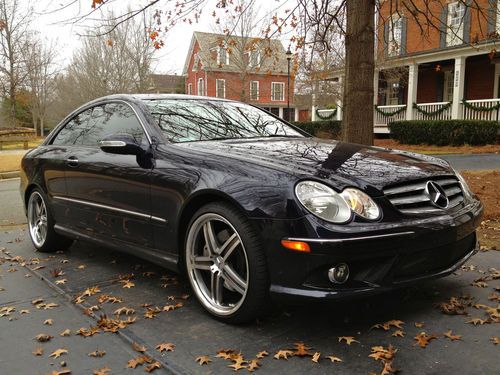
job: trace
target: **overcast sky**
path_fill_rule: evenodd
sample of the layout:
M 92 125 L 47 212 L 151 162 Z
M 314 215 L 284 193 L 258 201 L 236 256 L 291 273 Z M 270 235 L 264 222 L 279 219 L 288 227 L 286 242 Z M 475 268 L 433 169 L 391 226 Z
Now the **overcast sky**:
M 70 60 L 73 50 L 79 46 L 81 35 L 86 33 L 100 15 L 95 13 L 85 19 L 75 23 L 70 21 L 84 15 L 91 11 L 92 0 L 31 0 L 31 4 L 35 9 L 35 20 L 32 26 L 39 31 L 43 37 L 55 41 L 60 50 L 61 62 L 64 64 Z M 214 32 L 214 20 L 211 14 L 215 8 L 216 0 L 207 0 L 208 4 L 205 8 L 199 23 L 190 25 L 182 23 L 175 26 L 164 39 L 165 45 L 157 54 L 157 61 L 154 71 L 160 73 L 174 73 L 181 74 L 193 31 L 199 31 Z M 267 17 L 278 8 L 282 10 L 292 5 L 296 0 L 255 0 L 260 17 Z M 148 0 L 110 0 L 107 7 L 115 12 L 125 11 L 128 6 L 134 9 L 148 3 Z M 285 38 L 281 38 L 285 46 L 290 42 Z M 30 1 L 21 0 L 25 5 Z M 162 2 L 156 7 L 161 9 Z

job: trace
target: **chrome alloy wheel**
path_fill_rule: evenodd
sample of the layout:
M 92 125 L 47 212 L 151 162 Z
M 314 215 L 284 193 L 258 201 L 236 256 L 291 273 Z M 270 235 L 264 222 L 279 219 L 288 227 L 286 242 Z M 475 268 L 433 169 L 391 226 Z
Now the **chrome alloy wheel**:
M 245 248 L 240 236 L 232 224 L 222 216 L 214 213 L 205 213 L 196 219 L 190 227 L 186 243 L 186 263 L 188 275 L 192 286 L 198 298 L 209 311 L 217 315 L 226 316 L 235 313 L 244 301 L 247 293 L 249 282 L 249 271 L 248 260 Z
M 42 197 L 39 193 L 35 191 L 31 195 L 29 199 L 28 206 L 28 220 L 30 235 L 36 247 L 41 247 L 45 243 L 47 235 L 48 229 L 48 225 L 47 210 L 46 205 Z

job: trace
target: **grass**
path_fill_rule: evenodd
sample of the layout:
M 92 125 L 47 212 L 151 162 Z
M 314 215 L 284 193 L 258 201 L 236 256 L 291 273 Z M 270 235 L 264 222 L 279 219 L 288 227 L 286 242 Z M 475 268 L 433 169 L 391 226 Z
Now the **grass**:
M 2 144 L 2 150 L 22 150 L 24 147 L 24 143 L 22 142 L 6 142 Z M 39 137 L 36 139 L 28 142 L 28 149 L 34 148 L 41 144 L 42 143 L 44 138 Z
M 16 171 L 20 169 L 20 164 L 21 160 L 24 155 L 25 154 L 0 154 L 0 173 L 5 172 Z

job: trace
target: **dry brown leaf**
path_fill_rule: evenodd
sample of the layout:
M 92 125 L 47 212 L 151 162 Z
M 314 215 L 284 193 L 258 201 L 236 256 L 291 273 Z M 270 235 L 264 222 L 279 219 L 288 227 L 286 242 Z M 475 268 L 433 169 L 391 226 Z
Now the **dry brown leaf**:
M 157 362 L 154 362 L 145 367 L 145 371 L 148 373 L 150 373 L 156 370 L 161 368 L 161 366 L 160 362 L 156 361 Z
M 348 345 L 350 345 L 354 342 L 359 343 L 359 341 L 355 340 L 354 337 L 350 336 L 342 336 L 338 337 L 338 339 L 339 342 L 345 341 Z
M 400 330 L 396 330 L 392 335 L 394 337 L 404 337 L 405 335 L 404 331 Z
M 53 337 L 53 336 L 46 334 L 37 334 L 39 335 L 35 336 L 35 339 L 40 342 L 45 342 L 50 341 Z
M 248 363 L 247 367 L 246 367 L 249 372 L 254 372 L 256 370 L 260 367 L 260 364 L 257 359 L 254 359 L 249 362 Z
M 122 307 L 117 309 L 114 312 L 115 315 L 120 315 L 124 314 L 127 315 L 134 314 L 135 312 L 134 308 Z
M 279 350 L 274 356 L 275 359 L 288 359 L 288 356 L 293 356 L 294 354 L 294 352 L 290 350 Z
M 22 314 L 28 314 L 31 312 L 27 309 L 23 309 L 22 311 L 21 309 L 19 313 Z
M 487 319 L 473 318 L 465 322 L 467 323 L 475 325 L 479 325 L 488 324 L 489 322 L 489 320 Z
M 64 349 L 58 349 L 49 355 L 49 357 L 59 358 L 61 355 L 69 353 L 68 352 L 68 350 Z
M 500 344 L 500 337 L 492 337 L 490 340 L 496 345 Z
M 433 340 L 439 338 L 435 335 L 428 335 L 424 332 L 420 332 L 420 333 L 416 335 L 414 339 L 416 340 L 418 345 L 422 348 L 424 348 Z
M 65 336 L 69 336 L 71 333 L 70 329 L 65 329 L 64 331 L 60 333 L 60 336 L 65 337 Z
M 461 340 L 461 335 L 453 335 L 451 329 L 443 334 L 443 336 L 453 341 Z
M 342 360 L 341 359 L 337 357 L 332 355 L 333 356 L 327 356 L 326 358 L 330 359 L 330 361 L 334 363 L 337 362 L 342 362 Z
M 132 348 L 136 351 L 142 353 L 144 353 L 146 350 L 145 346 L 142 345 L 142 346 L 134 342 L 133 341 Z
M 232 364 L 227 366 L 227 367 L 235 369 L 233 370 L 235 371 L 239 371 L 237 370 L 243 369 L 247 367 L 248 366 L 242 364 L 246 362 L 244 361 L 242 362 L 236 362 Z
M 101 292 L 101 291 L 98 286 L 94 286 L 87 288 L 82 294 L 82 296 L 87 296 L 89 297 Z
M 68 279 L 59 279 L 61 280 L 57 280 L 56 279 L 55 284 L 58 285 L 66 284 L 67 280 Z
M 122 288 L 127 288 L 129 289 L 135 286 L 136 285 L 132 282 L 128 280 L 125 280 L 127 281 L 123 284 Z
M 306 346 L 305 344 L 301 342 L 296 342 L 298 343 L 294 343 L 295 349 L 295 350 L 293 353 L 294 356 L 302 357 L 305 356 L 312 356 L 313 354 L 310 350 L 311 348 Z
M 195 361 L 201 365 L 205 365 L 208 364 L 212 361 L 208 355 L 203 355 L 196 358 Z
M 159 352 L 168 351 L 173 351 L 175 346 L 173 343 L 161 343 L 156 346 L 156 348 Z
M 414 324 L 416 328 L 422 328 L 424 325 L 424 323 L 422 322 L 415 322 Z
M 53 319 L 47 319 L 42 323 L 45 325 L 53 325 Z
M 71 370 L 69 369 L 63 369 L 61 370 L 53 370 L 53 371 L 46 374 L 44 375 L 67 375 L 71 374 Z
M 106 353 L 105 351 L 95 350 L 94 352 L 88 353 L 88 356 L 93 357 L 99 358 L 103 357 Z
M 93 375 L 107 375 L 111 370 L 107 365 L 100 369 L 94 370 L 93 371 Z
M 43 355 L 44 351 L 45 350 L 41 347 L 38 347 L 31 353 L 36 356 L 40 356 Z
M 319 359 L 320 359 L 321 353 L 319 352 L 315 352 L 312 356 L 311 360 L 316 363 L 318 363 Z
M 266 351 L 263 351 L 259 352 L 256 356 L 256 358 L 261 359 L 269 355 L 270 354 Z

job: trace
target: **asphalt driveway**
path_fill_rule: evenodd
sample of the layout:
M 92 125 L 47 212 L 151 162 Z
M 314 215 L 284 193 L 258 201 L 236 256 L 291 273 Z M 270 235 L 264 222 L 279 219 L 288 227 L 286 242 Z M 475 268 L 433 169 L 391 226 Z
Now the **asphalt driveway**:
M 337 373 L 342 374 L 381 373 L 382 363 L 369 357 L 372 347 L 393 345 L 397 349 L 393 365 L 406 374 L 492 374 L 500 372 L 499 346 L 493 343 L 492 338 L 500 336 L 500 326 L 490 321 L 476 325 L 467 322 L 474 318 L 488 319 L 483 306 L 498 307 L 499 279 L 493 280 L 491 267 L 500 268 L 500 253 L 494 251 L 480 252 L 462 270 L 447 278 L 375 297 L 331 303 L 304 304 L 297 306 L 277 305 L 267 318 L 242 326 L 225 325 L 207 316 L 191 294 L 186 280 L 140 259 L 80 242 L 64 253 L 45 254 L 35 253 L 23 225 L 17 225 L 22 215 L 20 200 L 13 204 L 14 192 L 4 189 L 0 196 L 0 219 L 9 218 L 0 230 L 0 286 L 0 308 L 15 307 L 9 314 L 0 318 L 0 373 L 43 374 L 58 369 L 71 368 L 73 374 L 86 374 L 107 365 L 113 373 L 144 373 L 145 365 L 126 369 L 128 361 L 140 355 L 130 345 L 135 342 L 162 367 L 154 373 L 232 374 L 231 362 L 215 356 L 220 349 L 231 349 L 242 354 L 248 360 L 254 359 L 258 352 L 267 351 L 270 355 L 260 360 L 258 373 L 269 374 Z M 137 320 L 114 333 L 101 331 L 87 338 L 75 333 L 80 329 L 94 327 L 101 316 L 115 319 L 114 311 L 123 307 L 129 308 L 129 315 L 121 314 L 121 319 Z M 303 342 L 321 355 L 317 364 L 309 356 L 276 360 L 272 357 L 280 350 L 292 349 L 295 342 Z M 467 315 L 446 315 L 434 305 L 462 295 L 470 295 L 472 299 L 466 309 Z M 413 337 L 423 332 L 438 337 L 422 349 Z M 50 309 L 38 308 L 31 302 L 38 297 L 58 305 Z M 392 326 L 386 331 L 372 326 L 392 320 L 400 320 L 401 329 Z M 40 344 L 32 338 L 43 332 L 55 337 L 48 342 Z M 161 353 L 155 349 L 159 343 L 175 344 L 174 351 Z M 56 360 L 48 355 L 58 348 L 64 348 L 69 352 Z M 205 354 L 213 361 L 201 367 L 194 359 Z M 107 351 L 103 358 L 90 357 L 86 354 L 96 350 Z M 348 345 L 338 339 L 343 336 L 352 336 L 358 341 Z M 442 335 L 450 329 L 460 340 L 452 341 Z M 34 356 L 31 352 L 37 347 L 45 348 L 43 356 Z M 478 278 L 486 278 L 485 284 L 470 285 Z M 343 362 L 333 363 L 326 356 L 337 356 Z M 59 336 L 64 329 L 72 331 L 68 337 Z M 53 319 L 53 325 L 44 324 L 45 319 Z M 399 329 L 404 337 L 393 336 Z M 77 296 L 81 297 L 80 304 L 74 303 Z M 28 308 L 29 313 L 20 313 Z

